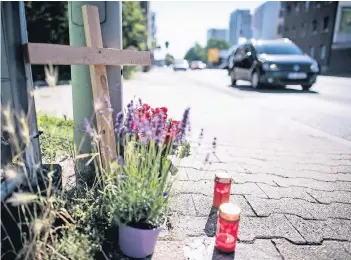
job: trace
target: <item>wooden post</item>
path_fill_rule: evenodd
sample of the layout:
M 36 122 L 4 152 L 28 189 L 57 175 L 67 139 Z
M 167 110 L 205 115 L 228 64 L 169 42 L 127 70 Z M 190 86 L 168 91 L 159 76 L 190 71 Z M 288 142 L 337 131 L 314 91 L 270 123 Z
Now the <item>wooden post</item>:
M 110 160 L 110 156 L 116 158 L 117 158 L 116 151 L 116 144 L 113 124 L 112 113 L 107 106 L 105 100 L 110 101 L 106 67 L 105 65 L 89 65 L 94 101 L 94 106 L 97 122 L 98 131 L 102 136 L 102 144 L 101 149 L 104 149 L 104 153 L 102 153 L 103 161 L 105 167 L 109 165 Z M 102 38 L 100 24 L 98 9 L 96 6 L 88 6 L 86 5 L 82 7 L 86 42 L 88 47 L 103 48 Z M 97 106 L 98 103 L 102 108 Z

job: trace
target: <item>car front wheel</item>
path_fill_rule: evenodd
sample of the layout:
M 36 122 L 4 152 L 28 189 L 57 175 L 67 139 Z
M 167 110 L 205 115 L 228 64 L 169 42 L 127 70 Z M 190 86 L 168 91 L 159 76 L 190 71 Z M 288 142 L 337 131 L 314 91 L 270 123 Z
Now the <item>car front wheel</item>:
M 257 89 L 260 87 L 260 83 L 259 80 L 260 76 L 258 71 L 254 71 L 251 76 L 251 84 L 252 88 Z
M 313 86 L 311 85 L 302 85 L 302 90 L 305 91 L 309 91 L 309 89 Z
M 230 74 L 231 84 L 232 86 L 236 85 L 236 80 L 237 82 L 235 75 L 234 69 L 232 69 L 231 71 L 230 69 Z

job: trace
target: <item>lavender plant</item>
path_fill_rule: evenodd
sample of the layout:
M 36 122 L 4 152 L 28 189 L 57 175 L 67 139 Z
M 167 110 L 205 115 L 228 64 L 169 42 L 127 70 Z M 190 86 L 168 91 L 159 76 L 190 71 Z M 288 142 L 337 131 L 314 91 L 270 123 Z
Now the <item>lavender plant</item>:
M 186 139 L 186 131 L 189 120 L 189 115 L 190 109 L 185 110 L 181 121 L 167 120 L 167 107 L 152 109 L 148 104 L 142 104 L 140 107 L 131 102 L 127 105 L 127 109 L 125 114 L 121 113 L 117 114 L 115 131 L 118 137 L 118 158 L 113 171 L 109 176 L 109 184 L 105 185 L 104 193 L 109 204 L 113 204 L 112 213 L 112 217 L 117 223 L 121 223 L 140 228 L 150 228 L 160 226 L 166 219 L 169 203 L 169 197 L 171 193 L 174 179 L 172 175 L 174 167 L 172 163 L 172 158 L 186 156 L 190 153 L 183 150 L 188 149 Z

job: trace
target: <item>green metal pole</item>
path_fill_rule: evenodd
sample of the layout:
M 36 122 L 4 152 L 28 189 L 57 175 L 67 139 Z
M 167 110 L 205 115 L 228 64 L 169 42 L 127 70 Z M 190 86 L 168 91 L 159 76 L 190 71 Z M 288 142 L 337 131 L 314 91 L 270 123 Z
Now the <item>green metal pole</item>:
M 91 152 L 91 145 L 89 141 L 85 136 L 84 127 L 84 118 L 91 119 L 93 114 L 93 98 L 90 75 L 89 66 L 77 65 L 72 65 L 71 68 L 72 101 L 73 107 L 74 133 L 74 141 L 78 154 Z M 96 2 L 82 1 L 68 1 L 69 34 L 71 46 L 86 46 L 83 20 L 82 13 L 82 6 L 87 4 L 96 5 Z

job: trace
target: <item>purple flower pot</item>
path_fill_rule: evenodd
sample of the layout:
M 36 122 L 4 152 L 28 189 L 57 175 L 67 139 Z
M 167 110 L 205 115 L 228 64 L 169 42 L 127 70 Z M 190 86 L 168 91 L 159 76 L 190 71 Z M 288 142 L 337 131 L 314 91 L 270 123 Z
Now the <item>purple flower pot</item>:
M 122 252 L 124 255 L 134 258 L 144 258 L 148 256 L 153 254 L 159 234 L 161 230 L 161 227 L 153 229 L 139 229 L 135 228 L 122 224 L 119 227 L 119 245 Z

